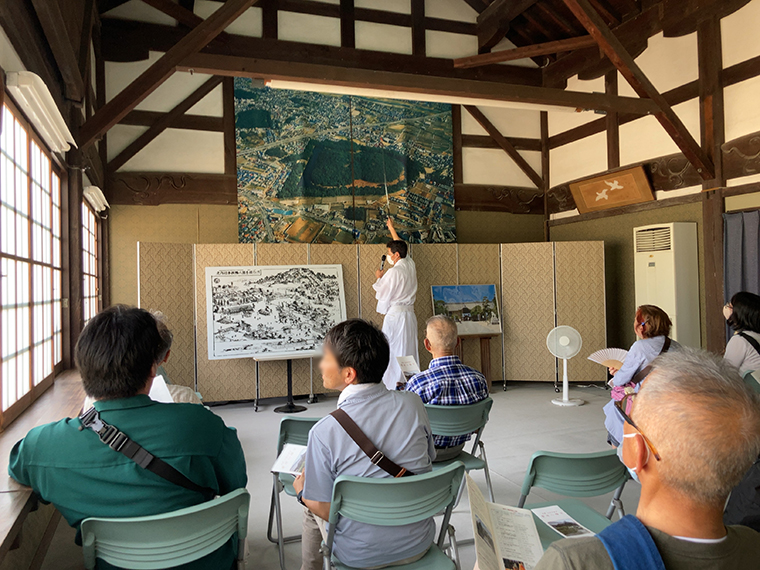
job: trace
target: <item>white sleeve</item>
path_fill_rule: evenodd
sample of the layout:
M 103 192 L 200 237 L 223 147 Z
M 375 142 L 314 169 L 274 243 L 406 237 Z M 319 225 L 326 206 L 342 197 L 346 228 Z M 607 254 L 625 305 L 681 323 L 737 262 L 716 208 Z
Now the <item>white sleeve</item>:
M 376 292 L 376 299 L 378 303 L 377 309 L 378 313 L 385 314 L 390 307 L 390 303 L 396 295 L 398 289 L 399 279 L 397 272 L 391 269 L 372 285 Z
M 733 335 L 728 342 L 725 350 L 724 359 L 737 368 L 741 368 L 746 356 L 746 348 L 748 343 L 743 339 L 737 335 Z

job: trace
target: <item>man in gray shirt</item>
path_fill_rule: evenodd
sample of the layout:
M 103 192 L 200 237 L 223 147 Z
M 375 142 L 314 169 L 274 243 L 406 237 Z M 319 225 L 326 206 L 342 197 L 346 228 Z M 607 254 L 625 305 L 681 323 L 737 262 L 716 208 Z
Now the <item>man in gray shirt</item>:
M 622 454 L 624 463 L 638 474 L 641 484 L 641 496 L 635 517 L 628 516 L 610 526 L 596 537 L 559 540 L 551 545 L 534 570 L 612 570 L 616 568 L 645 568 L 649 570 L 747 570 L 760 568 L 760 533 L 743 526 L 723 526 L 723 509 L 728 495 L 760 453 L 760 399 L 745 386 L 736 369 L 706 352 L 683 348 L 663 355 L 653 362 L 654 370 L 644 382 L 635 402 L 631 417 L 625 418 Z
M 341 391 L 338 405 L 385 456 L 399 466 L 415 474 L 430 473 L 436 453 L 428 419 L 421 400 L 416 394 L 387 390 L 382 380 L 389 361 L 389 346 L 384 334 L 370 323 L 357 319 L 342 322 L 329 331 L 324 341 L 324 355 L 320 364 L 324 387 Z M 318 570 L 322 568 L 322 557 L 318 549 L 325 535 L 325 522 L 328 518 L 334 481 L 342 475 L 378 478 L 392 477 L 389 473 L 374 465 L 333 416 L 327 416 L 318 422 L 310 432 L 304 472 L 294 481 L 294 488 L 305 507 L 302 540 L 302 570 Z M 342 563 L 355 568 L 377 568 L 408 563 L 423 557 L 433 542 L 435 527 L 433 519 L 398 527 L 386 527 L 365 524 L 341 518 L 336 527 L 333 551 Z

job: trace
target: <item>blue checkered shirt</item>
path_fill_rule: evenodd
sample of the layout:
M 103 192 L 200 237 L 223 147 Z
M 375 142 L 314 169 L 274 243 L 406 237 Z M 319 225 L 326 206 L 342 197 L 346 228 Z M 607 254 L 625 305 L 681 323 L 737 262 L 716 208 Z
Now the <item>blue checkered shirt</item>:
M 418 394 L 425 404 L 444 405 L 464 405 L 476 403 L 488 397 L 488 386 L 485 376 L 478 371 L 463 364 L 458 356 L 445 356 L 431 360 L 428 370 L 419 373 L 412 377 L 406 386 L 406 390 Z M 436 447 L 442 448 L 458 446 L 469 440 L 470 435 L 454 436 L 434 436 L 434 443 Z

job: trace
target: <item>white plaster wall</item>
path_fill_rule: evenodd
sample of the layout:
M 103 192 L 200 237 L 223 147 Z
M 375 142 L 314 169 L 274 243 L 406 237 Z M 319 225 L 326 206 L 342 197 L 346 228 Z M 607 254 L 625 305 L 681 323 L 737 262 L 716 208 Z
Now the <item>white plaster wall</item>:
M 166 15 L 162 12 L 146 4 L 140 0 L 131 0 L 124 4 L 105 13 L 109 17 L 161 24 L 176 25 L 176 20 Z
M 479 106 L 479 110 L 494 124 L 504 136 L 511 137 L 540 138 L 540 111 Z M 484 130 L 466 110 L 462 108 L 462 134 L 487 134 Z
M 426 16 L 453 20 L 465 22 L 475 23 L 477 20 L 478 13 L 462 0 L 425 0 L 425 12 Z
M 602 132 L 557 148 L 550 152 L 550 185 L 555 186 L 562 183 L 584 177 L 594 175 L 607 169 L 606 133 Z
M 582 125 L 600 118 L 602 116 L 590 111 L 574 112 L 570 109 L 563 111 L 554 111 L 549 113 L 549 132 L 550 136 Z M 568 80 L 567 90 L 581 92 L 590 93 L 595 92 L 600 93 L 604 93 L 604 78 L 600 78 L 588 81 L 583 81 L 574 76 Z
M 467 35 L 436 31 L 426 31 L 426 55 L 430 57 L 447 58 L 456 58 L 474 55 L 478 53 L 478 46 L 477 37 L 473 35 Z
M 513 185 L 532 188 L 536 186 L 530 180 L 501 149 L 483 149 L 463 148 L 463 183 L 475 184 Z M 541 169 L 541 162 L 540 153 L 529 151 L 518 151 L 538 173 Z
M 369 22 L 355 21 L 355 44 L 357 49 L 362 49 L 380 51 L 402 54 L 412 54 L 412 37 L 411 28 Z
M 409 14 L 411 11 L 411 5 L 410 0 L 383 0 L 379 3 L 378 0 L 355 0 L 354 5 L 358 8 L 366 8 L 381 9 L 385 11 Z
M 637 120 L 620 126 L 620 149 L 621 165 L 631 164 L 669 154 L 680 152 L 678 147 L 654 116 L 647 116 Z M 682 104 L 673 107 L 673 109 L 696 141 L 700 141 L 699 99 L 693 99 Z
M 0 66 L 5 72 L 16 71 L 24 71 L 26 69 L 11 43 L 4 30 L 0 27 Z
M 724 68 L 760 55 L 760 42 L 757 35 L 760 28 L 760 0 L 753 0 L 734 13 L 721 20 L 722 44 L 722 51 Z
M 698 64 L 697 41 L 696 33 L 676 38 L 665 38 L 661 33 L 650 38 L 647 48 L 635 61 L 654 85 L 661 93 L 697 79 L 698 75 Z M 634 91 L 623 77 L 619 75 L 619 95 L 636 96 Z
M 278 39 L 300 42 L 336 46 L 340 46 L 340 18 L 334 18 L 289 12 L 278 12 Z
M 760 130 L 760 86 L 760 76 L 725 88 L 724 93 L 725 123 L 726 141 Z
M 262 9 L 254 7 L 247 10 L 225 29 L 226 33 L 256 37 L 261 37 L 262 33 Z M 196 0 L 194 6 L 194 12 L 199 16 L 205 19 L 220 7 L 223 3 L 206 0 Z

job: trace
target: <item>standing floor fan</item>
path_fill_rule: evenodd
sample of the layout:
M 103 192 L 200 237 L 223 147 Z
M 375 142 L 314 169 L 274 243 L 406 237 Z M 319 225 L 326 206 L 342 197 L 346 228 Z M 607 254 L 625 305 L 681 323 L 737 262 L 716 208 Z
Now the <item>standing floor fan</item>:
M 557 358 L 562 359 L 563 363 L 563 395 L 562 399 L 553 399 L 552 403 L 558 406 L 579 406 L 585 404 L 585 400 L 569 398 L 569 385 L 567 367 L 568 360 L 578 354 L 582 346 L 582 339 L 580 333 L 575 329 L 569 326 L 559 326 L 550 331 L 547 337 L 547 346 L 550 352 Z

